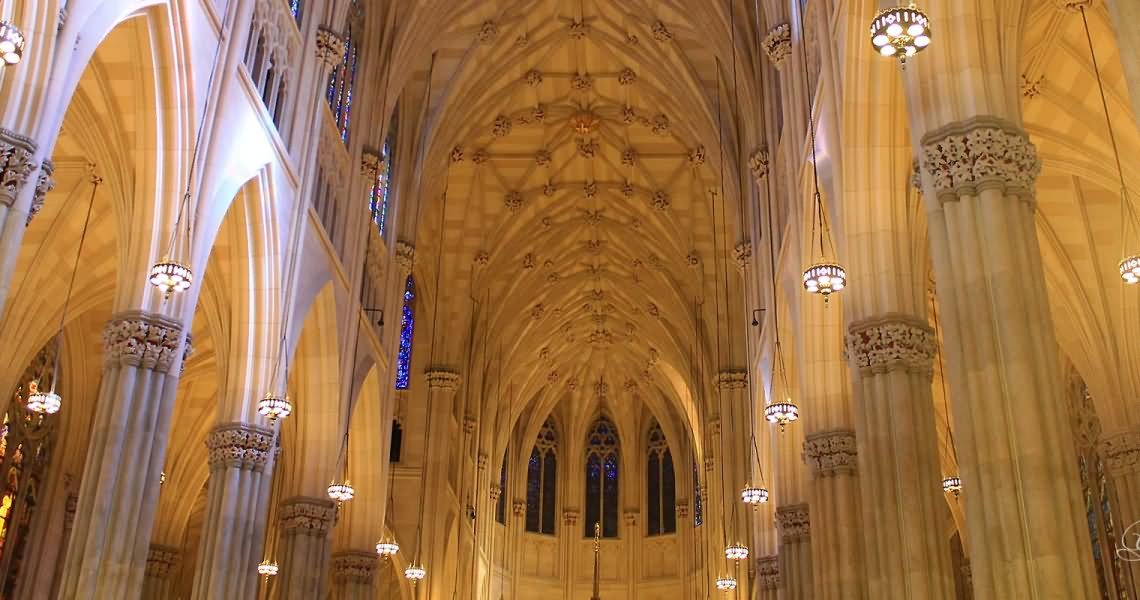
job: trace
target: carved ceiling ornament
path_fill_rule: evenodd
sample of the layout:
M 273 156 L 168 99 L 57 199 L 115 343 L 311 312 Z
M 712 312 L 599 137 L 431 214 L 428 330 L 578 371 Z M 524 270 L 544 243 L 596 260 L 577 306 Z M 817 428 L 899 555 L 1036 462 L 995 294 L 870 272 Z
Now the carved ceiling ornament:
M 552 160 L 552 155 L 550 151 L 542 149 L 535 152 L 535 163 L 539 166 L 546 166 L 550 164 Z
M 619 85 L 626 86 L 633 85 L 637 80 L 637 76 L 634 70 L 628 67 L 626 67 L 619 72 L 617 77 Z
M 653 117 L 650 123 L 652 132 L 657 135 L 664 136 L 668 134 L 670 126 L 670 121 L 666 115 L 659 113 Z
M 699 255 L 695 249 L 689 252 L 686 257 L 686 264 L 691 267 L 697 267 L 700 263 L 700 259 Z
M 635 148 L 626 148 L 622 153 L 621 157 L 621 161 L 622 165 L 629 166 L 634 166 L 637 160 L 638 154 Z
M 490 258 L 490 254 L 485 250 L 481 250 L 477 252 L 473 260 L 476 265 L 480 267 L 485 267 L 489 262 Z
M 35 142 L 30 138 L 15 133 L 6 129 L 0 129 L 0 205 L 11 207 L 20 191 L 28 181 L 35 166 L 32 159 L 36 146 Z
M 594 389 L 595 397 L 600 401 L 606 400 L 609 392 L 609 384 L 600 376 L 594 385 Z
M 331 529 L 336 519 L 336 504 L 327 498 L 293 497 L 283 501 L 279 510 L 280 527 L 285 535 L 309 535 L 323 538 Z
M 543 187 L 543 195 L 549 198 L 554 196 L 557 191 L 558 187 L 555 183 L 551 181 L 547 181 Z
M 274 434 L 272 430 L 242 423 L 230 423 L 215 427 L 208 434 L 205 444 L 208 451 L 208 462 L 211 471 L 233 468 L 259 472 L 263 470 L 268 461 L 274 442 Z
M 590 181 L 583 184 L 583 194 L 585 198 L 589 199 L 593 198 L 597 195 L 598 191 L 598 184 L 594 181 Z
M 105 325 L 103 335 L 105 365 L 139 368 L 169 374 L 178 374 L 173 370 L 182 366 L 181 361 L 175 363 L 175 358 L 178 354 L 183 328 L 182 324 L 167 317 L 142 311 L 129 311 L 113 316 Z
M 733 254 L 738 270 L 744 271 L 750 263 L 753 256 L 753 247 L 750 240 L 746 240 L 739 243 L 734 247 Z
M 524 199 L 522 193 L 518 191 L 513 190 L 506 193 L 504 197 L 504 205 L 509 212 L 516 213 L 524 206 Z
M 597 142 L 591 139 L 579 139 L 577 143 L 577 148 L 580 156 L 587 159 L 591 159 L 595 157 L 599 150 L 599 146 Z
M 933 331 L 928 325 L 910 317 L 898 315 L 854 323 L 850 325 L 846 341 L 846 351 L 853 364 L 864 376 L 883 373 L 899 369 L 931 375 L 933 362 L 937 349 L 937 343 Z
M 923 167 L 940 201 L 953 201 L 962 196 L 974 196 L 987 189 L 1001 189 L 1004 193 L 1032 200 L 1035 181 L 1041 170 L 1041 163 L 1037 156 L 1035 147 L 1023 130 L 1003 120 L 991 117 L 976 117 L 930 132 L 924 137 L 922 151 Z
M 621 193 L 624 197 L 628 199 L 633 197 L 635 192 L 635 188 L 632 182 L 626 180 L 622 185 L 621 189 Z
M 784 506 L 776 508 L 776 521 L 783 542 L 798 542 L 810 539 L 810 519 L 809 506 L 805 504 L 798 504 L 794 505 Z
M 688 158 L 689 166 L 694 168 L 702 166 L 707 162 L 706 148 L 702 145 L 688 152 Z
M 544 81 L 543 73 L 537 69 L 529 69 L 524 75 L 523 79 L 526 84 L 532 87 L 537 87 Z
M 854 475 L 857 470 L 857 445 L 854 431 L 846 430 L 833 430 L 813 433 L 806 435 L 803 444 L 803 460 L 810 468 L 813 478 L 821 478 L 832 477 L 839 475 Z
M 660 211 L 665 211 L 671 206 L 671 198 L 669 194 L 662 190 L 654 192 L 654 193 L 651 199 L 651 204 L 654 209 Z
M 454 164 L 462 163 L 465 157 L 464 154 L 464 150 L 462 146 L 456 145 L 451 151 L 449 158 L 451 163 Z
M 498 115 L 493 122 L 492 132 L 493 136 L 499 138 L 507 136 L 511 132 L 513 125 L 512 119 L 504 115 Z
M 653 24 L 651 30 L 653 38 L 658 42 L 663 43 L 673 40 L 673 34 L 661 20 L 656 20 Z
M 1039 95 L 1045 79 L 1043 75 L 1035 78 L 1036 79 L 1031 79 L 1025 74 L 1020 75 L 1021 87 L 1021 91 L 1024 98 L 1029 99 L 1033 99 Z
M 489 159 L 489 154 L 483 149 L 477 149 L 472 157 L 472 160 L 475 165 L 481 165 L 486 163 Z
M 770 30 L 762 42 L 762 46 L 769 59 L 777 68 L 781 68 L 791 54 L 792 49 L 790 24 L 783 23 Z
M 576 73 L 571 80 L 571 86 L 574 90 L 582 92 L 591 90 L 594 84 L 593 77 L 587 73 Z
M 516 48 L 525 48 L 529 46 L 530 40 L 529 36 L 526 32 L 517 36 L 514 44 Z
M 527 270 L 533 270 L 536 266 L 536 261 L 535 256 L 531 253 L 527 253 L 523 259 L 523 268 Z
M 600 123 L 600 118 L 592 112 L 588 111 L 580 111 L 571 117 L 571 123 L 575 132 L 581 136 L 588 136 L 594 133 L 597 129 Z
M 497 24 L 494 21 L 489 20 L 482 22 L 475 39 L 480 43 L 487 43 L 495 39 L 499 32 Z
M 627 105 L 622 107 L 620 118 L 623 124 L 627 125 L 631 125 L 639 120 L 635 109 L 632 107 Z
M 590 32 L 590 28 L 589 24 L 584 22 L 585 21 L 574 19 L 568 26 L 568 34 L 571 39 L 576 40 L 581 40 L 586 38 Z

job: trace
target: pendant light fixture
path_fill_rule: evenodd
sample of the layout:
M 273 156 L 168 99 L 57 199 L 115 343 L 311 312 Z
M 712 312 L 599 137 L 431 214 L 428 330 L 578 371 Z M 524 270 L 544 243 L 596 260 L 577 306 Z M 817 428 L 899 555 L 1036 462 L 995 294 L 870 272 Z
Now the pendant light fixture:
M 265 560 L 258 565 L 257 570 L 258 574 L 262 576 L 267 582 L 270 577 L 275 576 L 279 573 L 279 566 L 275 561 Z
M 726 575 L 717 578 L 716 582 L 716 586 L 718 590 L 726 593 L 735 590 L 737 586 L 737 581 L 735 578 Z
M 954 464 L 958 464 L 954 439 L 950 421 L 950 414 L 949 397 L 947 389 L 945 367 L 941 343 L 942 339 L 937 309 L 937 301 L 931 303 L 932 315 L 935 331 L 935 335 L 939 344 L 938 350 L 939 372 L 943 396 L 945 418 L 946 438 L 953 456 Z M 941 484 L 944 493 L 951 494 L 957 499 L 963 490 L 961 478 L 956 474 L 951 474 L 943 477 Z
M 343 465 L 342 474 L 343 478 L 341 483 L 334 479 L 327 488 L 328 497 L 339 505 L 345 502 L 352 500 L 355 496 L 355 489 L 351 484 L 348 477 L 348 458 L 349 436 L 347 429 L 351 426 L 346 424 L 346 432 L 343 438 L 341 452 L 341 457 L 344 462 L 337 461 Z
M 1089 26 L 1084 3 L 1078 5 L 1102 104 L 1107 131 L 1113 152 L 1120 188 L 1120 211 L 1122 258 L 1118 265 L 1121 280 L 1127 285 L 1135 285 L 1140 283 L 1140 251 L 1135 246 L 1135 236 L 1140 233 L 1140 227 L 1137 222 L 1137 216 L 1130 200 L 1124 177 L 1119 151 L 1105 92 Z M 1134 245 L 1129 247 L 1130 242 Z
M 268 419 L 271 425 L 275 424 L 278 420 L 284 419 L 291 415 L 293 407 L 288 395 L 288 375 L 289 371 L 288 364 L 289 353 L 286 347 L 286 333 L 288 329 L 288 317 L 286 316 L 283 326 L 283 331 L 278 350 L 278 364 L 274 367 L 275 375 L 272 379 L 280 378 L 280 389 L 284 391 L 280 394 L 270 391 L 257 403 L 257 412 Z M 281 362 L 285 364 L 281 370 Z M 274 382 L 270 381 L 273 387 Z
M 870 37 L 873 48 L 882 56 L 897 58 L 904 69 L 908 59 L 923 51 L 930 45 L 932 36 L 929 17 L 912 2 L 907 5 L 881 10 L 873 18 L 870 27 Z
M 8 66 L 15 65 L 21 61 L 25 46 L 25 37 L 23 33 L 19 28 L 9 21 L 5 20 L 0 20 L 0 66 Z
M 803 271 L 803 286 L 808 293 L 822 295 L 826 304 L 831 294 L 842 291 L 847 286 L 847 274 L 844 268 L 836 258 L 836 253 L 820 192 L 817 155 L 817 144 L 813 111 L 813 90 L 809 74 L 805 31 L 806 1 L 800 4 L 799 24 L 802 60 L 801 64 L 805 88 L 806 112 L 809 123 L 813 184 L 813 201 L 812 232 L 808 248 L 809 266 Z
M 40 378 L 29 386 L 29 394 L 25 404 L 26 410 L 39 415 L 51 415 L 56 413 L 62 408 L 62 398 L 56 390 L 58 384 L 60 356 L 62 352 L 63 330 L 66 323 L 70 302 L 87 233 L 97 191 L 103 179 L 94 173 L 95 165 L 89 165 L 92 188 L 83 227 L 65 297 L 55 339 L 56 350 L 51 362 L 50 384 L 46 390 L 41 385 L 48 375 L 46 362 Z
M 384 533 L 379 541 L 376 545 L 376 550 L 381 559 L 386 561 L 391 559 L 400 552 L 400 546 L 394 535 L 388 535 L 388 527 L 382 527 Z M 388 484 L 386 492 L 386 498 L 387 508 L 385 516 L 385 520 L 394 523 L 395 506 L 393 500 L 394 469 L 389 463 L 389 473 Z

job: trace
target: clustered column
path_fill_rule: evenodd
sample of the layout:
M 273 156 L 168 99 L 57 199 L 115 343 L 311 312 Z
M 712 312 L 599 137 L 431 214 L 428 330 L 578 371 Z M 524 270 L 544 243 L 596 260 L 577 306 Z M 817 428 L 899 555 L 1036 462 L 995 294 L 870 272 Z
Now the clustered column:
M 326 597 L 325 583 L 329 565 L 330 545 L 329 534 L 335 522 L 337 509 L 334 503 L 327 498 L 293 497 L 283 501 L 280 507 L 281 561 L 279 579 L 279 600 L 307 600 Z
M 848 598 L 861 599 L 865 594 L 861 541 L 863 533 L 860 524 L 856 437 L 850 429 L 807 433 L 803 445 L 803 456 L 813 479 L 810 489 L 817 527 L 815 543 L 811 544 L 812 564 L 815 586 L 813 597 L 819 600 Z
M 758 588 L 757 600 L 778 600 L 778 591 L 781 586 L 780 568 L 778 556 L 761 557 L 757 561 L 757 590 Z
M 374 576 L 378 563 L 378 557 L 375 552 L 353 550 L 337 553 L 332 557 L 333 563 L 333 581 L 332 600 L 369 600 L 375 596 L 373 585 Z
M 151 544 L 146 563 L 142 595 L 142 600 L 174 600 L 175 596 L 173 589 L 172 577 L 178 565 L 181 553 L 179 549 L 167 546 Z
M 1117 507 L 1121 520 L 1118 526 L 1118 536 L 1140 519 L 1140 431 L 1130 431 L 1105 438 L 1101 441 L 1099 450 L 1115 488 Z M 1122 568 L 1131 573 L 1129 579 L 1140 586 L 1140 556 L 1129 556 L 1132 560 L 1121 561 Z M 1123 543 L 1134 549 L 1136 545 L 1136 539 L 1130 535 L 1128 539 L 1122 539 Z M 1131 534 L 1138 533 L 1134 528 Z
M 776 520 L 780 539 L 779 562 L 778 570 L 783 585 L 782 592 L 779 596 L 780 600 L 809 600 L 813 598 L 813 587 L 811 549 L 811 529 L 809 507 L 806 503 L 778 507 L 776 511 Z
M 262 559 L 272 468 L 266 468 L 272 462 L 275 440 L 273 430 L 243 423 L 227 423 L 215 427 L 207 436 L 206 442 L 210 471 L 206 512 L 192 596 L 196 600 L 223 598 L 254 597 L 258 584 L 256 566 Z

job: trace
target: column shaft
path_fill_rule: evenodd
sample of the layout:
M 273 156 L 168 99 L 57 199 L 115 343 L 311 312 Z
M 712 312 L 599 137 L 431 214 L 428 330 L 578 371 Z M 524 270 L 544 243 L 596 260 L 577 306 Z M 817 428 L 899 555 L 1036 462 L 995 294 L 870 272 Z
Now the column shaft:
M 779 556 L 760 557 L 757 561 L 757 600 L 777 600 L 779 595 L 778 591 L 781 586 L 781 581 L 779 560 Z
M 331 600 L 371 600 L 376 596 L 373 584 L 375 571 L 378 564 L 378 557 L 374 551 L 360 550 L 351 550 L 333 554 L 333 582 Z
M 1132 431 L 1109 437 L 1101 441 L 1099 451 L 1104 460 L 1116 492 L 1117 513 L 1119 517 L 1116 533 L 1119 547 L 1127 548 L 1120 553 L 1125 558 L 1130 559 L 1120 561 L 1123 569 L 1123 585 L 1136 592 L 1140 583 L 1140 553 L 1134 551 L 1140 546 L 1140 525 L 1132 526 L 1140 521 L 1140 431 Z
M 326 498 L 293 497 L 283 501 L 280 508 L 281 553 L 280 572 L 277 578 L 278 600 L 309 600 L 325 597 L 330 555 L 330 545 L 329 534 L 336 519 L 336 505 Z
M 151 545 L 147 558 L 145 572 L 142 595 L 142 600 L 175 600 L 176 596 L 173 587 L 175 582 L 173 576 L 176 571 L 181 553 L 177 548 L 159 545 Z
M 798 504 L 778 507 L 776 513 L 776 518 L 780 536 L 779 564 L 778 569 L 782 584 L 778 591 L 778 600 L 812 600 L 814 591 L 811 551 L 811 528 L 808 504 Z
M 814 598 L 818 600 L 860 600 L 866 596 L 863 562 L 861 516 L 859 512 L 859 482 L 856 465 L 856 439 L 853 431 L 837 430 L 813 433 L 805 436 L 803 456 L 814 478 L 808 489 L 812 499 L 811 506 L 816 507 L 812 515 L 816 525 L 814 541 L 811 545 L 811 561 L 814 584 Z

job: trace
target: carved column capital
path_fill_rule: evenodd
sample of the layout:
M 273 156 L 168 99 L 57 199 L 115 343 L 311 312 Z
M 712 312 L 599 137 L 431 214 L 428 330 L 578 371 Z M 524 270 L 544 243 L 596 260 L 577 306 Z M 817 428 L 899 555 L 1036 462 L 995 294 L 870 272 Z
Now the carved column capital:
M 950 124 L 927 134 L 922 140 L 922 165 L 939 201 L 955 201 L 962 196 L 974 196 L 987 189 L 1001 189 L 1003 193 L 1033 200 L 1035 181 L 1042 167 L 1034 146 L 1023 129 L 1007 121 L 992 117 L 981 116 Z
M 227 423 L 216 427 L 207 434 L 206 445 L 210 470 L 214 471 L 232 468 L 262 471 L 267 463 L 273 446 L 273 431 L 259 426 L 242 423 Z
M 316 56 L 321 62 L 330 67 L 340 63 L 343 59 L 346 43 L 343 37 L 327 27 L 322 26 L 318 28 L 316 35 Z
M 446 368 L 430 368 L 424 373 L 429 389 L 440 389 L 445 391 L 454 392 L 458 390 L 463 378 L 456 372 Z
M 791 543 L 810 539 L 810 520 L 809 507 L 807 503 L 777 507 L 776 512 L 776 519 L 782 542 Z
M 633 509 L 629 509 L 624 512 L 623 516 L 624 522 L 626 526 L 633 527 L 637 525 L 640 513 L 639 510 Z
M 163 580 L 167 579 L 178 563 L 181 553 L 180 549 L 174 547 L 156 544 L 151 544 L 148 552 L 145 570 L 145 576 L 153 578 Z
M 351 550 L 334 553 L 332 556 L 334 581 L 345 583 L 371 584 L 378 561 L 378 555 L 374 552 Z
M 864 375 L 883 373 L 895 370 L 904 370 L 926 374 L 932 373 L 933 360 L 936 353 L 936 340 L 933 330 L 925 323 L 904 315 L 889 315 L 883 318 L 871 319 L 851 324 L 848 330 L 846 345 L 847 354 L 854 367 Z
M 768 177 L 770 169 L 770 158 L 768 149 L 764 146 L 755 150 L 749 158 L 749 167 L 757 186 L 762 187 L 764 182 Z
M 753 254 L 753 248 L 751 240 L 746 240 L 737 244 L 734 248 L 733 254 L 738 270 L 743 271 L 747 268 L 751 261 Z
M 41 164 L 31 204 L 26 222 L 26 226 L 31 224 L 32 220 L 42 209 L 46 201 L 46 195 L 55 188 L 55 181 L 53 177 L 54 168 L 53 163 L 49 160 L 44 160 Z
M 282 531 L 289 536 L 298 534 L 319 537 L 327 535 L 336 521 L 336 504 L 328 498 L 292 497 L 281 502 L 279 516 Z
M 811 470 L 813 478 L 824 478 L 843 474 L 848 475 L 854 475 L 857 470 L 857 448 L 855 432 L 848 430 L 834 430 L 814 433 L 806 435 L 803 444 L 803 457 L 805 462 Z
M 174 360 L 179 353 L 179 344 L 182 338 L 183 324 L 164 316 L 142 311 L 127 311 L 114 316 L 106 323 L 103 333 L 105 363 L 109 366 L 127 366 L 174 374 L 176 368 L 180 371 L 182 363 Z
M 746 371 L 742 369 L 724 369 L 719 372 L 717 376 L 716 383 L 717 388 L 721 390 L 742 390 L 747 388 L 748 377 Z
M 1140 431 L 1134 430 L 1110 436 L 1101 440 L 1099 450 L 1104 459 L 1108 472 L 1114 477 L 1132 474 L 1140 472 Z
M 778 556 L 766 556 L 757 559 L 758 586 L 763 590 L 777 590 L 780 586 L 781 580 Z
M 484 452 L 479 452 L 477 456 L 477 470 L 483 471 L 487 469 L 489 462 L 489 455 Z
M 563 524 L 568 527 L 573 527 L 577 525 L 580 514 L 578 510 L 574 509 L 568 509 L 563 512 Z
M 525 500 L 521 499 L 515 499 L 512 504 L 512 514 L 516 517 L 524 517 L 526 509 L 526 504 Z
M 376 181 L 379 175 L 381 158 L 374 150 L 366 149 L 362 152 L 361 159 L 361 165 L 360 172 L 363 178 L 372 185 Z
M 462 426 L 465 434 L 471 434 L 474 432 L 477 425 L 477 419 L 474 417 L 469 415 L 464 417 Z M 458 383 L 455 387 L 458 388 Z
M 688 518 L 690 513 L 689 505 L 685 502 L 678 501 L 675 507 L 676 517 L 680 520 Z
M 494 503 L 497 503 L 500 498 L 502 493 L 502 488 L 496 484 L 491 486 L 489 493 L 490 500 Z
M 762 42 L 762 46 L 770 61 L 778 68 L 782 68 L 786 62 L 792 51 L 791 32 L 790 24 L 784 23 L 771 29 Z
M 33 162 L 33 156 L 37 146 L 31 138 L 21 135 L 6 129 L 0 128 L 0 205 L 11 207 L 20 191 L 27 182 L 35 166 Z
M 414 246 L 407 242 L 401 240 L 396 242 L 395 255 L 395 261 L 400 270 L 401 276 L 401 284 L 413 270 L 415 251 Z

